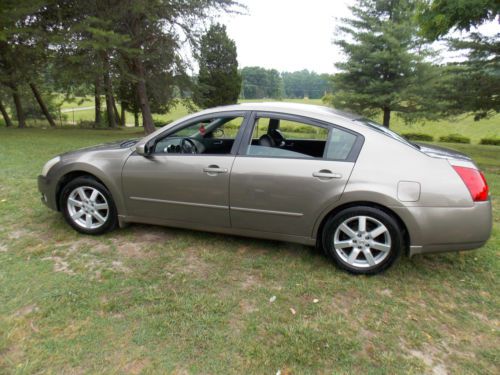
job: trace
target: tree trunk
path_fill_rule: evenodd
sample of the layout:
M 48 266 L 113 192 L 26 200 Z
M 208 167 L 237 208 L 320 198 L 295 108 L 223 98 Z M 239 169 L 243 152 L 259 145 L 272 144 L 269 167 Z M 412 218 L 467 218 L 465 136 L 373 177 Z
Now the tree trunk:
M 99 126 L 101 122 L 101 84 L 100 77 L 97 77 L 95 81 L 95 121 L 94 121 L 97 126 Z
M 6 109 L 1 101 L 0 102 L 0 112 L 1 112 L 3 117 L 5 121 L 6 127 L 12 127 L 13 125 L 9 115 L 8 114 L 6 110 Z
M 139 115 L 138 111 L 134 111 L 134 125 L 135 127 L 139 127 Z
M 44 115 L 49 123 L 51 127 L 56 127 L 56 124 L 47 107 L 38 89 L 35 84 L 31 82 L 29 85 Z
M 115 100 L 113 96 L 113 108 L 117 124 L 120 126 L 122 121 L 117 108 Z
M 390 123 L 391 111 L 389 108 L 385 107 L 383 110 L 383 125 L 388 128 L 389 128 Z
M 20 128 L 24 128 L 26 127 L 25 116 L 24 111 L 19 93 L 15 84 L 11 83 L 9 85 L 12 90 L 12 95 L 16 110 L 16 113 L 18 121 L 18 127 Z
M 126 114 L 125 107 L 123 103 L 121 103 L 121 125 L 124 127 L 126 127 Z
M 141 109 L 143 121 L 143 126 L 146 134 L 149 134 L 155 131 L 155 129 L 152 116 L 148 98 L 145 80 L 145 76 L 144 67 L 142 62 L 140 58 L 136 58 L 134 62 L 135 71 L 138 81 L 136 87 L 137 95 Z
M 102 52 L 101 55 L 103 62 L 104 73 L 103 76 L 104 85 L 106 100 L 106 106 L 108 125 L 111 129 L 112 128 L 116 127 L 115 114 L 114 115 L 113 100 L 112 85 L 110 75 L 110 71 L 109 60 L 106 52 Z

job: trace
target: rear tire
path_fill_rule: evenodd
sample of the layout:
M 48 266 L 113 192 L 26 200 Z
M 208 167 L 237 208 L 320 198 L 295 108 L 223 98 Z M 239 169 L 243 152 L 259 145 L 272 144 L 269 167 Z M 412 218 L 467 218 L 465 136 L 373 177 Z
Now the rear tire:
M 383 271 L 392 265 L 399 256 L 404 244 L 401 228 L 392 216 L 377 208 L 366 206 L 359 206 L 345 209 L 329 218 L 323 227 L 322 236 L 322 245 L 325 252 L 336 264 L 340 268 L 354 274 L 375 274 Z
M 111 195 L 105 186 L 97 181 L 90 177 L 78 177 L 66 184 L 61 192 L 60 205 L 63 216 L 68 224 L 77 231 L 84 234 L 97 235 L 105 233 L 114 229 L 117 225 L 117 210 Z

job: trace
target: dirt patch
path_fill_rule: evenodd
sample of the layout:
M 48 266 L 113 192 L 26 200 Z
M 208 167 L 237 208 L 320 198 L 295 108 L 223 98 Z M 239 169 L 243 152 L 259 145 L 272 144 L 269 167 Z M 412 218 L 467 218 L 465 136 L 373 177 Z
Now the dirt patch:
M 202 250 L 192 247 L 190 247 L 184 251 L 185 253 L 185 259 L 188 264 L 184 267 L 184 271 L 201 276 L 201 277 L 205 277 L 209 275 L 210 267 L 208 263 L 200 256 Z
M 241 282 L 241 289 L 247 290 L 253 288 L 257 285 L 261 284 L 262 281 L 260 277 L 256 275 L 250 274 L 249 274 L 245 276 Z
M 24 229 L 20 229 L 18 230 L 14 230 L 9 233 L 8 236 L 9 239 L 14 240 L 19 239 L 25 236 L 30 233 L 26 230 Z
M 431 369 L 433 375 L 447 375 L 448 373 L 446 366 L 442 363 L 438 362 L 436 357 L 437 351 L 433 347 L 428 346 L 425 350 L 419 351 L 421 350 L 413 350 L 415 349 L 409 351 L 410 355 L 419 359 L 429 368 Z
M 485 315 L 481 313 L 477 312 L 471 312 L 472 315 L 481 321 L 489 325 L 491 325 L 495 327 L 496 328 L 500 328 L 500 321 L 496 319 L 491 319 L 489 318 Z
M 38 311 L 38 308 L 36 304 L 32 304 L 25 306 L 20 309 L 16 311 L 15 316 L 18 317 L 22 317 L 30 314 L 30 313 Z
M 0 243 L 0 252 L 7 252 L 8 250 L 6 245 Z
M 430 369 L 433 375 L 447 375 L 449 372 L 445 364 L 444 363 L 449 354 L 449 349 L 446 344 L 444 349 L 441 349 L 435 346 L 428 344 L 424 344 L 421 349 L 409 349 L 406 343 L 402 341 L 401 347 L 412 357 L 416 358 L 420 360 L 424 363 L 426 367 Z
M 265 255 L 269 253 L 269 250 L 254 246 L 243 245 L 239 246 L 236 251 L 238 255 L 245 255 L 256 256 Z
M 140 374 L 150 363 L 149 359 L 138 359 L 140 360 L 135 360 L 127 364 L 123 369 L 124 373 L 133 375 Z
M 386 288 L 382 290 L 379 293 L 384 296 L 391 297 L 392 295 L 392 291 L 390 289 Z
M 254 312 L 259 311 L 259 308 L 255 306 L 255 304 L 247 300 L 242 300 L 239 302 L 239 306 L 242 312 L 245 314 L 253 313 Z
M 133 231 L 134 239 L 133 237 L 134 242 L 138 242 L 152 244 L 159 244 L 167 242 L 175 238 L 175 234 L 167 228 L 152 227 L 144 226 L 135 226 L 132 231 Z
M 75 273 L 70 267 L 68 262 L 61 257 L 59 256 L 52 256 L 48 257 L 42 258 L 42 260 L 50 260 L 54 262 L 54 266 L 53 268 L 54 272 L 62 272 L 70 275 L 74 275 Z
M 331 304 L 334 309 L 346 315 L 348 314 L 353 306 L 359 302 L 360 298 L 357 292 L 353 290 L 353 291 L 337 293 L 333 298 L 333 300 Z
M 122 262 L 120 261 L 113 261 L 111 264 L 111 268 L 114 272 L 115 271 L 126 273 L 130 272 L 130 270 L 128 267 L 124 266 Z
M 143 246 L 133 243 L 123 243 L 121 244 L 117 244 L 116 247 L 117 252 L 121 255 L 127 258 L 137 258 L 137 259 L 150 257 L 150 252 L 146 251 Z
M 11 346 L 4 352 L 0 352 L 0 369 L 2 368 L 1 364 L 17 363 L 21 363 L 25 355 L 25 353 L 20 344 L 15 344 Z

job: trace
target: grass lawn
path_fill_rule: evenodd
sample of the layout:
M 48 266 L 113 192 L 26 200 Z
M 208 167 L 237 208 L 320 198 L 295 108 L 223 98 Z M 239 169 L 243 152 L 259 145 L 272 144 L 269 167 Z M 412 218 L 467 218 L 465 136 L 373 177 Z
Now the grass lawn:
M 130 137 L 134 130 L 56 130 L 0 128 L 0 373 L 211 373 L 266 374 L 303 373 L 418 374 L 425 373 L 498 374 L 500 359 L 500 258 L 500 148 L 493 146 L 449 145 L 471 154 L 485 171 L 494 197 L 494 233 L 488 244 L 480 250 L 459 253 L 403 258 L 384 274 L 373 277 L 355 277 L 338 270 L 322 255 L 312 248 L 288 243 L 258 240 L 152 226 L 134 225 L 100 237 L 91 237 L 78 234 L 65 224 L 60 214 L 50 211 L 40 202 L 35 179 L 45 161 L 56 154 L 79 147 Z

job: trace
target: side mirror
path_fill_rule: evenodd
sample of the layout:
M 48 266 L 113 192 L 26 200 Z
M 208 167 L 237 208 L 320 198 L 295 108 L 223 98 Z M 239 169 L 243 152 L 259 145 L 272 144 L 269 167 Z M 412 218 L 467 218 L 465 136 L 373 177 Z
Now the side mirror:
M 137 145 L 135 150 L 137 153 L 138 154 L 146 157 L 151 155 L 153 153 L 154 147 L 154 141 L 152 140 L 144 144 L 141 144 Z

